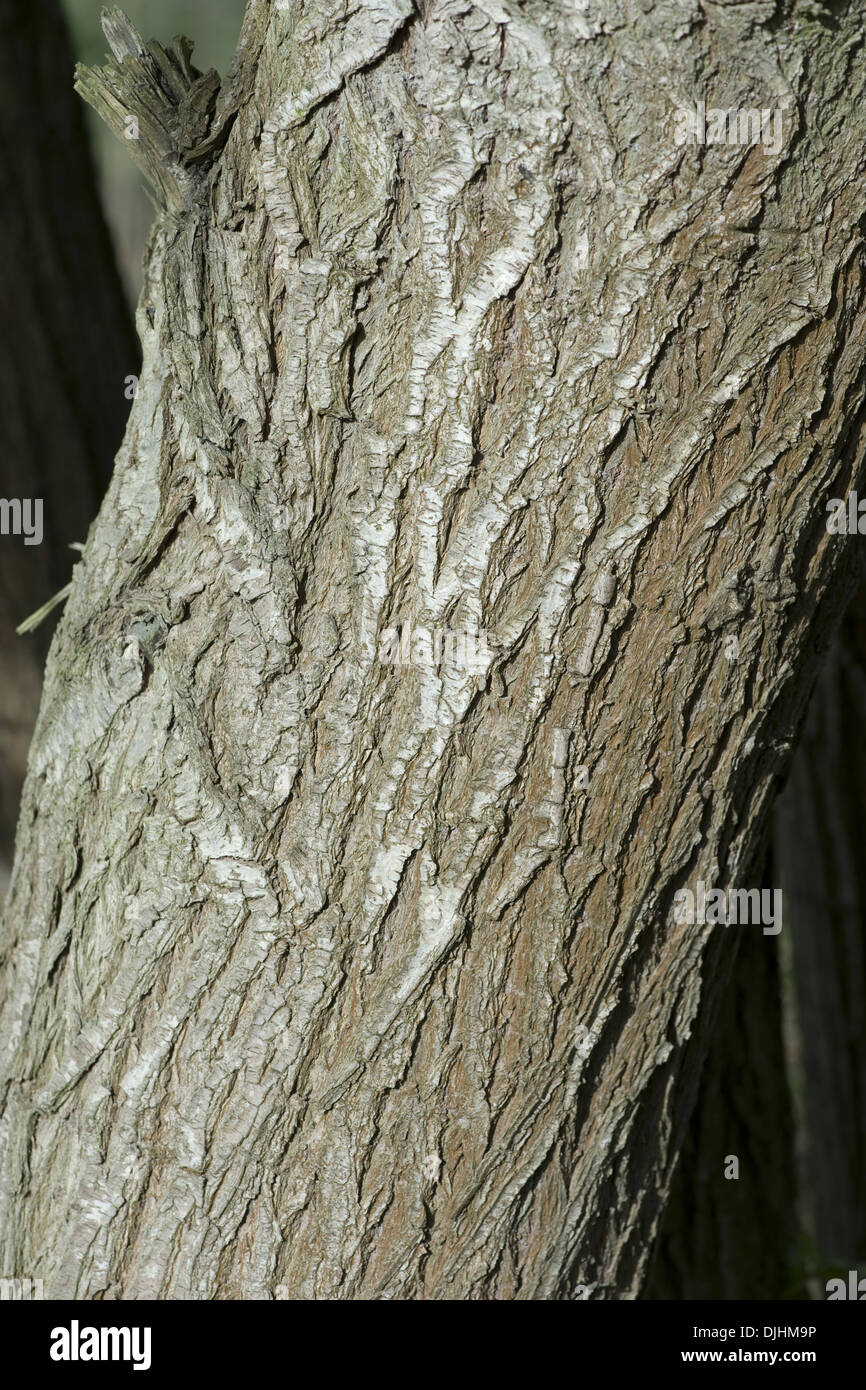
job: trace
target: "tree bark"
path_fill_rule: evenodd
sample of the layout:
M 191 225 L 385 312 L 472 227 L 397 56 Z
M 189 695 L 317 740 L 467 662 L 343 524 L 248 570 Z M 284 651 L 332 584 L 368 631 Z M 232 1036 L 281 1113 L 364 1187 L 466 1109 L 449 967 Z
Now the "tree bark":
M 43 499 L 43 544 L 25 546 L 20 536 L 0 535 L 0 902 L 5 894 L 28 746 L 36 716 L 50 621 L 34 636 L 18 637 L 14 629 L 69 581 L 72 565 L 69 543 L 84 541 L 107 485 L 130 405 L 124 394 L 124 378 L 138 370 L 139 351 L 117 274 L 97 194 L 80 107 L 70 86 L 73 61 L 64 24 L 55 0 L 0 0 L 0 321 L 5 325 L 0 355 L 0 493 L 6 499 Z
M 675 891 L 703 882 L 743 888 L 830 627 L 850 590 L 850 546 L 824 529 L 824 500 L 862 482 L 866 85 L 859 14 L 745 5 L 385 0 L 256 0 L 226 84 L 195 74 L 186 47 L 146 49 L 116 13 L 107 24 L 118 61 L 79 83 L 110 122 L 141 121 L 135 152 L 161 200 L 138 318 L 146 359 L 126 438 L 49 658 L 5 923 L 1 1214 L 5 1265 L 40 1277 L 53 1297 L 627 1299 L 641 1292 L 735 933 L 673 919 Z M 782 111 L 780 146 L 676 144 L 676 110 L 705 105 Z M 421 642 L 395 663 L 390 629 L 487 633 L 478 662 L 430 659 Z

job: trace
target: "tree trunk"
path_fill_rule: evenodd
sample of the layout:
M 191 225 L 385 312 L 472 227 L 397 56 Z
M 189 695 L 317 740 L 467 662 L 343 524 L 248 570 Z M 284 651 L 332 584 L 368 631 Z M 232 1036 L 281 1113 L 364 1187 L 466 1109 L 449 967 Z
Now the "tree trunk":
M 862 1178 L 866 1167 L 866 960 L 863 923 L 866 919 L 866 863 L 863 850 L 866 798 L 863 732 L 866 727 L 866 589 L 861 587 L 821 675 L 789 781 L 774 816 L 775 849 L 785 893 L 786 919 L 791 929 L 792 1015 L 804 1223 L 813 1246 L 824 1264 L 837 1263 L 845 1269 L 866 1262 L 866 1195 Z
M 793 1125 L 784 1058 L 779 961 L 760 934 L 743 927 L 730 986 L 726 990 L 700 1083 L 698 1100 L 683 1143 L 662 1225 L 662 1233 L 647 1292 L 650 1297 L 669 1300 L 775 1300 L 786 1297 L 806 1298 L 805 1285 L 792 1268 L 796 1207 Z
M 130 405 L 124 394 L 124 377 L 137 371 L 139 352 L 116 272 L 87 150 L 81 108 L 71 89 L 72 58 L 64 24 L 55 0 L 0 0 L 0 321 L 5 326 L 0 354 L 0 492 L 4 499 L 42 499 L 43 543 L 25 545 L 22 536 L 0 534 L 0 902 L 4 896 L 28 746 L 37 711 L 49 623 L 36 636 L 18 637 L 14 629 L 69 581 L 73 559 L 68 544 L 84 541 L 106 487 Z
M 590 3 L 260 1 L 250 6 L 229 81 L 198 77 L 184 47 L 146 49 L 116 13 L 107 23 L 118 62 L 79 81 L 114 126 L 139 119 L 134 150 L 162 201 L 138 317 L 146 359 L 126 438 L 49 658 L 5 923 L 2 1260 L 59 1297 L 634 1298 L 642 1287 L 735 933 L 674 919 L 674 893 L 699 882 L 743 889 L 820 655 L 815 638 L 835 620 L 850 587 L 850 549 L 824 528 L 824 500 L 862 482 L 866 85 L 858 14 L 777 19 L 775 5 Z M 676 144 L 676 108 L 781 110 L 780 143 Z M 778 940 L 751 924 L 766 953 Z

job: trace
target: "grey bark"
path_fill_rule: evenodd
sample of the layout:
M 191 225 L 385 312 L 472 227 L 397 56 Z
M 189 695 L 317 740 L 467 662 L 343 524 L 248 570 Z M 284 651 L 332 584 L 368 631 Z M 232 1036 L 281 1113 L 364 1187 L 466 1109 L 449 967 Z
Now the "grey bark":
M 146 360 L 126 439 L 50 655 L 5 925 L 0 1217 L 5 1265 L 43 1278 L 54 1297 L 634 1298 L 644 1279 L 734 938 L 724 928 L 674 923 L 673 893 L 699 880 L 743 888 L 819 657 L 814 639 L 845 601 L 848 546 L 824 530 L 824 499 L 862 481 L 866 109 L 860 12 L 778 11 L 774 5 L 506 3 L 260 0 L 249 7 L 234 68 L 224 85 L 194 73 L 185 48 L 145 48 L 117 15 L 108 24 L 119 61 L 80 85 L 111 122 L 139 115 L 138 156 L 161 200 L 138 319 Z M 675 111 L 704 99 L 717 106 L 781 109 L 781 147 L 676 145 Z M 479 673 L 451 663 L 387 664 L 381 637 L 405 622 L 421 630 L 486 628 L 493 653 Z
M 0 902 L 5 894 L 28 745 L 36 717 L 51 620 L 35 636 L 17 637 L 14 629 L 69 581 L 72 568 L 71 542 L 83 542 L 107 486 L 130 406 L 124 395 L 124 376 L 136 372 L 140 354 L 114 265 L 86 143 L 81 106 L 70 87 L 73 61 L 63 20 L 55 0 L 0 0 L 0 324 L 0 496 L 6 499 L 43 499 L 45 536 L 40 546 L 24 546 L 21 537 L 0 534 Z

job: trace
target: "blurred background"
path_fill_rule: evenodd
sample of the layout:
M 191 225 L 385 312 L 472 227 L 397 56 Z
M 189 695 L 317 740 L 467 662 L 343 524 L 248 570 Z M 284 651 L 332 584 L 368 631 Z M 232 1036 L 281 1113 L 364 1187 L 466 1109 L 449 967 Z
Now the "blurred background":
M 133 324 L 134 306 L 140 291 L 143 253 L 154 211 L 127 151 L 73 91 L 75 61 L 98 66 L 108 57 L 97 0 L 0 0 L 0 404 L 0 497 L 43 500 L 44 541 L 27 547 L 19 535 L 0 536 L 0 905 L 5 897 L 20 794 L 48 647 L 62 604 L 24 636 L 15 630 L 68 585 L 76 555 L 70 547 L 83 543 L 107 486 L 131 404 L 128 378 L 138 373 L 139 347 Z M 144 38 L 165 41 L 184 31 L 194 40 L 197 64 L 226 73 L 243 22 L 243 0 L 128 0 L 126 10 Z
M 132 317 L 141 286 L 143 253 L 154 210 L 130 154 L 73 90 L 75 62 L 100 66 L 109 55 L 96 0 L 0 0 L 0 345 L 0 496 L 6 499 L 43 499 L 44 543 L 26 547 L 19 536 L 0 536 L 0 905 L 5 897 L 21 788 L 48 646 L 63 604 L 59 604 L 26 635 L 15 630 L 68 585 L 76 554 L 69 548 L 84 542 L 110 477 L 131 404 L 129 378 L 139 371 L 139 347 Z M 127 11 L 144 38 L 167 42 L 183 31 L 195 41 L 195 60 L 224 74 L 230 64 L 243 18 L 243 0 L 128 0 Z

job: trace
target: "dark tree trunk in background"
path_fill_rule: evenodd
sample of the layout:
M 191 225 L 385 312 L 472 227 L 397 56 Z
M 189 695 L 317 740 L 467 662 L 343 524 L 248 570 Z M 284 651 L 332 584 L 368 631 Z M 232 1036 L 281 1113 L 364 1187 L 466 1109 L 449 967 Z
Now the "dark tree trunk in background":
M 4 895 L 27 750 L 38 707 L 42 669 L 54 616 L 33 636 L 18 637 L 13 629 L 70 580 L 75 556 L 68 543 L 84 541 L 108 482 L 131 403 L 124 396 L 124 376 L 137 372 L 140 350 L 121 288 L 96 189 L 80 104 L 72 89 L 74 63 L 57 0 L 0 0 L 0 497 L 44 499 L 45 538 L 41 546 L 25 546 L 19 536 L 0 536 L 0 902 Z
M 828 1272 L 866 1263 L 866 956 L 866 587 L 860 584 L 822 666 L 784 789 L 773 810 L 772 875 L 784 888 L 785 935 L 780 970 L 762 968 L 760 953 L 740 947 L 672 1188 L 650 1287 L 651 1297 L 775 1298 L 785 1288 L 790 1296 L 804 1296 L 810 1268 L 820 1298 Z M 721 1152 L 750 1153 L 739 1182 L 723 1182 Z
M 760 938 L 746 931 L 742 935 L 700 1082 L 697 1101 L 675 1173 L 648 1291 L 650 1297 L 664 1299 L 778 1299 L 784 1293 L 804 1298 L 806 1286 L 791 1287 L 791 1260 L 795 1231 L 796 1189 L 792 1119 L 784 1058 L 779 963 Z M 737 1158 L 737 1171 L 729 1162 Z
M 866 588 L 861 588 L 848 612 L 818 682 L 787 787 L 777 803 L 775 815 L 775 856 L 784 888 L 791 976 L 792 1039 L 804 1224 L 821 1263 L 848 1267 L 866 1263 L 866 896 Z

